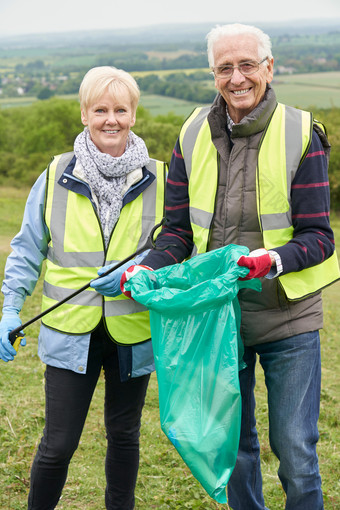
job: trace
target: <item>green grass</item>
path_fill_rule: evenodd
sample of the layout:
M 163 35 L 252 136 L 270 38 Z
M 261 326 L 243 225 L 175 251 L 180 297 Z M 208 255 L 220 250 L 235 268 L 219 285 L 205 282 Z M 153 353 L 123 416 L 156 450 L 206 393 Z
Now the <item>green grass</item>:
M 140 101 L 140 105 L 149 110 L 152 116 L 162 115 L 166 115 L 171 112 L 178 116 L 187 117 L 194 109 L 198 105 L 194 102 L 163 96 L 160 96 L 142 93 Z
M 278 100 L 284 103 L 303 108 L 315 107 L 323 109 L 325 108 L 340 107 L 340 72 L 329 72 L 327 73 L 315 73 L 295 75 L 279 76 L 274 76 L 273 86 L 276 92 Z
M 37 355 L 38 323 L 27 328 L 27 346 L 20 349 L 15 361 L 6 364 L 0 361 L 0 477 L 1 481 L 0 508 L 6 510 L 22 510 L 26 508 L 30 468 L 44 427 L 44 367 Z M 226 508 L 228 505 L 219 505 L 207 496 L 162 432 L 159 423 L 157 380 L 154 373 L 151 379 L 144 410 L 141 437 L 141 461 L 136 493 L 136 510 L 210 510 Z M 339 399 L 337 394 L 339 375 L 339 341 L 340 320 L 338 309 L 340 294 L 340 282 L 324 290 L 325 325 L 322 334 L 322 353 L 323 357 L 321 411 L 319 424 L 320 438 L 318 449 L 323 485 L 326 510 L 340 509 L 339 462 Z M 67 482 L 58 508 L 66 510 L 95 510 L 104 508 L 104 477 L 105 433 L 103 423 L 103 406 L 104 384 L 102 376 L 97 386 L 79 447 L 72 461 Z M 277 477 L 277 461 L 269 449 L 266 394 L 262 372 L 257 369 L 257 417 L 262 453 L 262 467 L 266 505 L 272 510 L 282 510 L 284 506 L 284 495 Z M 0 188 L 0 210 L 2 221 L 0 244 L 0 270 L 2 271 L 9 249 L 9 243 L 12 237 L 19 229 L 27 189 L 19 197 L 17 190 Z M 25 321 L 40 312 L 41 281 L 39 282 L 33 296 L 27 299 L 21 317 Z M 340 218 L 334 216 L 333 226 L 338 240 L 340 239 Z
M 37 101 L 38 100 L 36 97 L 20 96 L 22 97 L 5 98 L 1 98 L 0 101 L 0 108 L 3 109 L 7 108 L 16 107 L 28 106 Z

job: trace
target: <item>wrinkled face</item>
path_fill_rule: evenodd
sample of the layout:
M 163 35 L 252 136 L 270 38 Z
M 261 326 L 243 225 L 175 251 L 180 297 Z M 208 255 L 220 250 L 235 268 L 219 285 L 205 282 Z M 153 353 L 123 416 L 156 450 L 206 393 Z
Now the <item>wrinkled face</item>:
M 110 154 L 115 157 L 121 156 L 125 151 L 127 139 L 130 129 L 135 123 L 135 115 L 132 109 L 130 97 L 128 91 L 122 90 L 118 97 L 114 97 L 107 91 L 95 102 L 89 105 L 86 111 L 81 110 L 81 119 L 83 124 L 88 127 L 92 141 L 101 152 Z
M 243 76 L 238 69 L 234 69 L 233 75 L 229 78 L 219 78 L 215 77 L 215 86 L 227 103 L 229 113 L 233 121 L 238 123 L 257 106 L 263 98 L 266 88 L 266 84 L 271 82 L 273 77 L 273 59 L 268 59 L 259 66 L 259 70 L 248 76 Z M 240 34 L 238 35 L 222 37 L 214 46 L 214 67 L 222 66 L 227 64 L 235 66 L 245 62 L 253 61 L 258 62 L 261 60 L 258 54 L 258 42 L 255 36 L 251 34 Z

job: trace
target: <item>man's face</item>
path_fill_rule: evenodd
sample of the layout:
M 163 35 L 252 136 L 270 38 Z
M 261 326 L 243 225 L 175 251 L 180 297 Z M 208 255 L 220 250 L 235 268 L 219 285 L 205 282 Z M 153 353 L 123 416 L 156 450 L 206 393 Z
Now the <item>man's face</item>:
M 273 59 L 267 60 L 259 66 L 259 70 L 248 76 L 243 76 L 238 69 L 234 69 L 232 76 L 228 78 L 221 78 L 215 77 L 215 86 L 227 103 L 229 114 L 234 122 L 238 123 L 258 105 L 263 98 L 266 88 L 266 84 L 271 82 L 273 77 Z M 222 37 L 214 46 L 214 67 L 218 67 L 226 64 L 235 66 L 248 61 L 260 62 L 257 39 L 254 35 L 248 34 L 238 34 L 240 35 Z

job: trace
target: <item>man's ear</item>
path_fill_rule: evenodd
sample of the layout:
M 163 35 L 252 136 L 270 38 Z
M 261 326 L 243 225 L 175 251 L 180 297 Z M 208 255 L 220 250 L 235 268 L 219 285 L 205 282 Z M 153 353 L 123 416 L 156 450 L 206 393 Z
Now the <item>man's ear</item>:
M 267 80 L 266 78 L 267 83 L 271 83 L 271 82 L 273 78 L 273 70 L 274 60 L 273 58 L 269 60 L 269 63 L 267 67 Z

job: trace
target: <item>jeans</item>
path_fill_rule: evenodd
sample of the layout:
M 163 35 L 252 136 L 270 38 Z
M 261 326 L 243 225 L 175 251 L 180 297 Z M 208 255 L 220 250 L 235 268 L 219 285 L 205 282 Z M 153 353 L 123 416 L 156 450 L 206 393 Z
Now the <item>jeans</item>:
M 262 510 L 266 508 L 262 491 L 262 478 L 260 464 L 260 447 L 256 430 L 254 389 L 255 385 L 255 367 L 257 354 L 264 372 L 268 396 L 269 430 L 269 439 L 272 450 L 279 460 L 278 475 L 286 495 L 286 510 L 323 510 L 323 500 L 316 448 L 319 435 L 317 425 L 319 415 L 321 374 L 320 343 L 318 331 L 298 335 L 282 340 L 245 348 L 244 360 L 248 366 L 239 373 L 242 398 L 242 418 L 240 444 L 236 464 L 228 485 L 228 503 L 233 510 Z
M 102 368 L 105 375 L 105 400 L 104 413 L 107 442 L 107 448 L 105 464 L 106 480 L 105 500 L 106 508 L 112 510 L 132 510 L 134 506 L 134 493 L 139 463 L 139 442 L 141 415 L 150 375 L 146 375 L 123 383 L 120 381 L 117 351 L 116 345 L 107 336 L 101 324 L 91 336 L 87 374 L 83 375 L 68 370 L 47 366 L 45 372 L 46 418 L 44 433 L 32 466 L 28 510 L 51 510 L 55 508 L 61 495 L 67 476 L 69 463 L 78 445 L 93 394 Z

